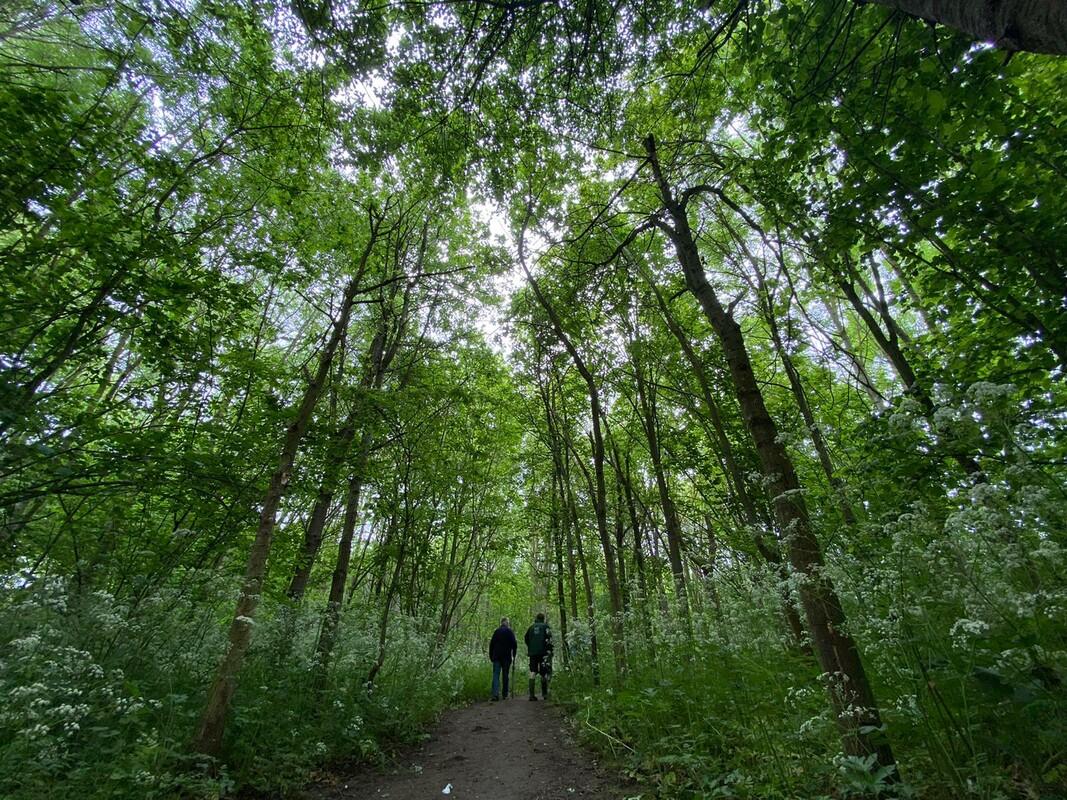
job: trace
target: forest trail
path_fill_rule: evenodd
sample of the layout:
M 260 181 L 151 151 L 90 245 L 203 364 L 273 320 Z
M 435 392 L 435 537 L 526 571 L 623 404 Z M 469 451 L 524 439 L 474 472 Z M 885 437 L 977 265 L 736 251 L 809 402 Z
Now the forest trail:
M 570 733 L 557 708 L 546 702 L 529 702 L 523 693 L 498 703 L 484 702 L 446 712 L 425 743 L 399 754 L 391 771 L 384 774 L 368 770 L 332 780 L 331 785 L 318 787 L 310 795 L 317 800 L 427 800 L 448 797 L 452 800 L 559 800 L 567 798 L 618 800 L 627 796 L 614 777 L 598 766 L 596 758 L 582 749 Z M 449 795 L 442 793 L 450 785 Z

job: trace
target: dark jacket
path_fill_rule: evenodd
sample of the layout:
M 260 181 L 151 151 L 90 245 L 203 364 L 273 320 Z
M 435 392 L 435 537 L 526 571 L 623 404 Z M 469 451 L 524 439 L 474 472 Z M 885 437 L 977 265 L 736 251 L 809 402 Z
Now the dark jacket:
M 527 631 L 524 638 L 527 648 L 529 657 L 533 657 L 551 655 L 553 648 L 551 630 L 546 622 L 535 622 Z
M 511 629 L 502 625 L 496 630 L 492 636 L 489 647 L 489 656 L 492 661 L 499 661 L 505 663 L 511 663 L 517 650 L 517 641 L 515 635 Z

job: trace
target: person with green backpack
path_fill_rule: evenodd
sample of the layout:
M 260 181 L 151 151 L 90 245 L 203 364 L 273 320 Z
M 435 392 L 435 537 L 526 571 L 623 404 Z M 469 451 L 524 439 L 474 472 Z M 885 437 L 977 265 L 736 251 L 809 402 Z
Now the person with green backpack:
M 529 660 L 529 701 L 537 700 L 535 693 L 535 679 L 540 674 L 542 700 L 548 698 L 548 683 L 552 668 L 552 658 L 553 646 L 551 629 L 546 622 L 544 613 L 538 613 L 533 624 L 526 631 L 524 639 L 527 648 Z

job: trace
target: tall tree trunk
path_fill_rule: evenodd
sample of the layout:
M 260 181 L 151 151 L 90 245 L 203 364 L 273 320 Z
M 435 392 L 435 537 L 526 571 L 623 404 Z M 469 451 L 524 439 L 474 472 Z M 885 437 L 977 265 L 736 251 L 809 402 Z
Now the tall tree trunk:
M 366 465 L 373 440 L 373 436 L 369 430 L 363 433 L 361 441 L 359 459 L 349 480 L 345 506 L 345 511 L 336 564 L 331 579 L 330 590 L 316 647 L 319 656 L 318 667 L 321 675 L 325 677 L 335 640 L 347 580 L 355 529 L 358 521 L 360 503 Z
M 663 317 L 679 344 L 697 379 L 703 401 L 712 423 L 727 472 L 742 506 L 746 523 L 753 532 L 757 550 L 767 563 L 774 567 L 784 587 L 788 584 L 788 573 L 778 550 L 777 542 L 768 543 L 761 530 L 770 526 L 762 523 L 755 504 L 747 488 L 747 481 L 735 458 L 732 446 L 726 434 L 719 407 L 713 393 L 707 372 L 683 329 L 677 321 L 659 290 L 646 276 L 655 295 Z M 784 588 L 782 606 L 783 614 L 798 647 L 803 647 L 804 633 L 798 610 L 787 588 Z
M 577 573 L 574 538 L 577 531 L 572 525 L 571 518 L 569 513 L 570 507 L 567 497 L 567 490 L 564 485 L 564 477 L 561 471 L 559 486 L 562 518 L 561 517 L 562 529 L 566 539 L 566 551 L 567 567 L 569 578 L 569 595 L 571 618 L 576 621 L 580 619 L 577 596 Z
M 615 552 L 618 560 L 618 578 L 622 595 L 622 603 L 624 611 L 628 611 L 631 607 L 629 588 L 627 581 L 625 554 L 625 526 L 622 511 L 622 492 L 620 484 L 616 480 L 614 487 L 613 519 Z
M 903 384 L 906 391 L 913 393 L 924 405 L 933 405 L 928 396 L 918 382 L 917 377 L 909 361 L 901 349 L 895 332 L 891 329 L 888 334 L 883 330 L 860 297 L 852 281 L 843 279 L 838 281 L 839 286 L 857 314 L 863 321 Z
M 654 396 L 646 381 L 640 359 L 631 346 L 631 362 L 633 366 L 641 420 L 647 443 L 667 535 L 668 554 L 675 590 L 687 632 L 692 634 L 687 590 L 682 557 L 682 537 L 681 522 L 668 486 L 666 473 L 663 466 Z
M 561 511 L 557 486 L 560 476 L 557 470 L 553 468 L 551 494 L 551 534 L 553 546 L 558 609 L 562 644 L 562 652 L 563 664 L 567 666 L 569 659 L 568 626 L 567 607 L 565 593 L 562 548 L 562 527 Z
M 564 456 L 564 477 L 567 505 L 571 518 L 578 564 L 580 569 L 585 596 L 587 618 L 590 629 L 590 655 L 594 685 L 599 685 L 599 658 L 597 628 L 594 597 L 582 540 L 582 536 L 573 489 L 570 478 L 569 461 L 569 453 Z
M 638 593 L 636 604 L 638 615 L 643 631 L 643 642 L 652 642 L 652 629 L 647 607 L 648 593 L 642 538 L 641 524 L 636 506 L 630 473 L 629 452 L 625 462 L 621 461 L 619 451 L 613 436 L 608 436 L 613 458 L 612 464 L 614 468 L 617 483 L 621 484 L 629 518 L 632 534 L 631 538 Z M 618 549 L 624 549 L 621 542 Z
M 844 352 L 852 363 L 855 370 L 855 376 L 861 387 L 867 395 L 874 409 L 883 410 L 886 406 L 886 401 L 880 392 L 876 389 L 863 361 L 857 351 L 846 328 L 838 306 L 838 301 L 836 297 L 823 298 L 823 303 L 828 312 L 836 330 L 836 334 L 842 340 Z
M 898 260 L 888 252 L 888 248 L 880 251 L 882 256 L 904 289 L 912 306 L 920 316 L 928 333 L 935 334 L 941 334 L 939 322 L 933 318 L 923 299 L 916 290 Z
M 564 642 L 564 654 L 565 664 L 569 654 L 566 631 L 567 610 L 564 593 L 562 549 L 566 537 L 568 571 L 570 580 L 571 619 L 578 620 L 576 576 L 572 537 L 568 516 L 568 502 L 564 482 L 567 478 L 563 460 L 564 450 L 554 408 L 550 382 L 542 380 L 539 372 L 538 388 L 545 413 L 549 447 L 553 465 L 552 486 L 552 517 L 561 625 Z
M 358 458 L 349 481 L 349 487 L 342 533 L 338 546 L 338 555 L 331 581 L 331 586 L 316 648 L 318 653 L 318 668 L 323 681 L 327 671 L 334 644 L 346 587 L 352 547 L 365 471 L 374 438 L 371 428 L 365 428 L 360 442 Z M 406 324 L 406 299 L 405 310 L 395 322 L 390 343 L 388 327 L 390 323 L 384 314 L 368 354 L 363 387 L 370 389 L 381 389 L 387 369 L 396 353 Z M 391 605 L 391 597 L 387 597 L 387 603 Z
M 859 296 L 851 279 L 837 281 L 839 286 L 845 294 L 853 308 L 864 322 L 903 383 L 906 391 L 918 401 L 928 416 L 935 410 L 934 402 L 925 388 L 919 380 L 910 362 L 900 345 L 896 324 L 887 324 L 888 334 L 883 330 Z M 974 458 L 964 453 L 953 453 L 952 457 L 968 475 L 981 476 L 981 468 Z M 850 260 L 846 259 L 850 272 L 855 273 Z M 883 308 L 881 315 L 886 318 L 888 311 Z
M 586 465 L 583 463 L 581 455 L 572 441 L 567 440 L 566 445 L 574 463 L 582 474 L 585 483 L 587 495 L 591 498 L 595 497 L 596 488 L 594 479 Z M 587 563 L 580 534 L 580 530 L 577 526 L 577 516 L 575 516 L 575 523 L 578 534 L 576 538 L 579 557 L 583 572 L 583 577 L 587 582 L 586 590 L 587 596 L 592 596 L 591 582 L 589 583 Z M 573 492 L 571 498 L 573 512 L 577 515 L 577 507 Z M 568 467 L 568 480 L 571 473 Z M 590 604 L 590 609 L 594 608 Z
M 880 766 L 897 767 L 889 744 L 870 735 L 883 729 L 879 710 L 856 644 L 849 633 L 843 607 L 825 570 L 820 546 L 813 532 L 792 461 L 778 438 L 777 428 L 769 413 L 755 375 L 740 326 L 722 304 L 716 292 L 707 279 L 688 218 L 685 201 L 676 199 L 661 169 L 654 138 L 649 136 L 645 143 L 650 165 L 671 225 L 659 219 L 658 224 L 670 238 L 691 294 L 696 298 L 721 343 L 729 367 L 744 421 L 756 448 L 788 550 L 791 565 L 799 580 L 799 592 L 820 664 L 831 677 L 829 692 L 846 754 L 855 755 L 874 754 Z
M 715 398 L 706 368 L 694 349 L 687 334 L 678 323 L 658 288 L 649 277 L 645 276 L 655 296 L 663 318 L 672 334 L 678 342 L 686 359 L 690 366 L 701 390 L 701 397 L 715 433 L 716 441 L 727 469 L 727 476 L 740 503 L 749 524 L 756 525 L 759 518 L 754 501 L 749 493 L 743 471 L 738 464 L 730 441 L 726 432 L 718 402 Z
M 622 599 L 611 538 L 607 526 L 607 498 L 604 463 L 605 455 L 602 427 L 603 415 L 599 391 L 594 377 L 563 327 L 562 322 L 555 309 L 526 265 L 523 245 L 520 239 L 520 264 L 539 303 L 547 314 L 556 337 L 566 350 L 587 387 L 592 427 L 592 451 L 595 479 L 595 492 L 593 501 L 598 533 L 605 559 L 605 574 L 609 592 L 613 646 L 616 672 L 625 671 L 625 645 L 622 615 Z
M 297 452 L 329 374 L 335 353 L 346 334 L 354 302 L 378 233 L 380 220 L 372 215 L 370 232 L 358 265 L 343 294 L 339 315 L 333 326 L 332 333 L 320 355 L 316 371 L 306 388 L 294 418 L 287 429 L 278 463 L 263 501 L 256 533 L 247 559 L 243 583 L 229 630 L 229 646 L 218 667 L 199 720 L 192 747 L 196 751 L 216 758 L 220 752 L 228 710 L 237 686 L 238 674 L 251 641 L 255 613 L 260 601 L 278 508 L 288 487 Z
M 707 536 L 708 555 L 701 567 L 701 571 L 705 584 L 706 591 L 714 609 L 717 617 L 721 622 L 722 616 L 721 599 L 717 590 L 715 579 L 715 568 L 718 552 L 718 541 L 710 515 L 705 515 L 705 529 Z M 792 603 L 787 603 L 787 607 L 792 607 Z
M 388 626 L 392 604 L 402 569 L 409 534 L 405 525 L 395 566 L 386 591 L 386 597 L 379 624 L 379 635 L 377 647 L 377 655 L 364 683 L 368 685 L 372 685 L 384 664 L 386 649 Z M 333 629 L 336 630 L 336 623 Z
M 341 470 L 351 450 L 362 409 L 358 403 L 354 403 L 340 427 L 335 433 L 328 449 L 328 461 L 290 585 L 287 594 L 297 604 L 303 597 L 310 574 L 321 545 L 324 527 L 334 496 L 334 489 Z M 388 320 L 384 317 L 368 347 L 360 388 L 365 391 L 379 387 L 388 362 L 384 363 Z M 365 459 L 367 450 L 362 449 L 358 459 Z
M 454 583 L 458 591 L 460 579 L 457 575 L 457 569 L 461 571 L 463 566 L 456 564 L 459 553 L 459 531 L 451 536 L 447 525 L 442 529 L 440 559 L 442 574 L 439 606 L 440 610 L 435 650 L 439 650 L 445 643 L 451 624 L 452 613 L 455 607 L 453 602 L 452 593 Z M 467 487 L 465 483 L 460 489 L 460 494 L 450 511 L 457 519 L 462 518 L 466 504 Z
M 298 555 L 294 573 L 287 590 L 288 597 L 295 603 L 300 603 L 306 590 L 312 567 L 321 545 L 326 520 L 332 505 L 334 493 L 325 479 L 320 486 L 300 551 Z
M 752 263 L 762 301 L 765 317 L 773 343 L 785 370 L 793 396 L 817 453 L 820 464 L 835 498 L 844 523 L 849 526 L 855 526 L 857 522 L 856 515 L 848 500 L 844 484 L 837 475 L 830 452 L 807 398 L 802 379 L 788 351 L 782 338 L 773 299 L 769 291 L 758 263 L 753 258 Z

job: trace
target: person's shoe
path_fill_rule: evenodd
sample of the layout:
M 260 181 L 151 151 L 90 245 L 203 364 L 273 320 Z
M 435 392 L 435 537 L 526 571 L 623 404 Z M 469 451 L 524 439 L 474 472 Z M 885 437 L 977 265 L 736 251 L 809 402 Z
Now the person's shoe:
M 500 698 L 497 696 L 493 695 L 492 697 L 491 695 L 491 702 L 495 702 L 499 701 Z

